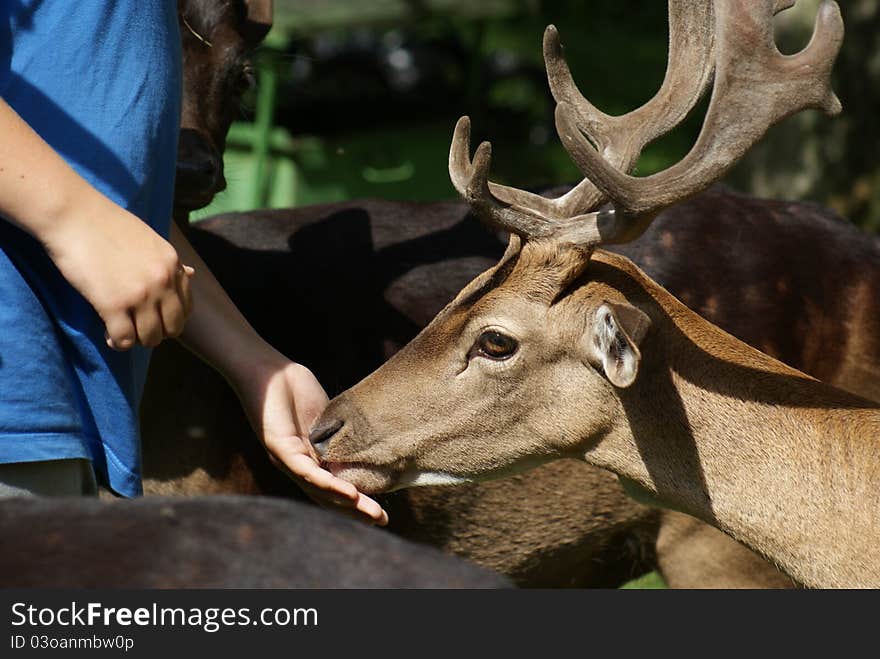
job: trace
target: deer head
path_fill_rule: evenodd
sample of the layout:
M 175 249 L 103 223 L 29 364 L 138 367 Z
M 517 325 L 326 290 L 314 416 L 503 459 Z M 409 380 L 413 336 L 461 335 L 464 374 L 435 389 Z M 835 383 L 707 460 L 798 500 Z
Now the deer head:
M 231 123 L 240 114 L 242 95 L 255 84 L 255 72 L 249 57 L 272 26 L 273 0 L 178 0 L 178 12 L 184 67 L 184 87 L 175 189 L 175 218 L 185 224 L 189 212 L 207 205 L 217 193 L 227 187 L 223 172 L 222 155 Z
M 811 43 L 798 55 L 781 56 L 773 41 L 772 16 L 795 3 L 782 0 L 669 0 L 670 41 L 668 71 L 660 91 L 647 104 L 621 117 L 609 117 L 592 106 L 576 89 L 564 59 L 556 30 L 551 25 L 544 35 L 544 53 L 550 85 L 557 103 L 556 124 L 561 141 L 586 178 L 562 198 L 549 199 L 488 181 L 491 147 L 485 142 L 469 157 L 469 121 L 463 117 L 456 126 L 448 164 L 453 185 L 483 220 L 512 234 L 502 261 L 468 285 L 410 344 L 373 374 L 332 401 L 311 434 L 317 450 L 331 470 L 368 492 L 496 477 L 560 457 L 591 457 L 600 467 L 645 469 L 632 437 L 641 402 L 667 393 L 656 384 L 672 371 L 703 371 L 736 361 L 738 368 L 772 369 L 787 377 L 790 371 L 764 362 L 758 352 L 733 355 L 733 339 L 686 309 L 626 259 L 596 250 L 601 244 L 634 240 L 661 210 L 703 190 L 722 176 L 773 124 L 802 109 L 815 108 L 831 115 L 841 107 L 830 86 L 830 71 L 842 41 L 843 25 L 836 2 L 822 3 Z M 679 163 L 653 176 L 638 179 L 627 175 L 645 145 L 676 126 L 696 103 L 712 81 L 712 96 L 700 136 L 690 153 Z M 684 422 L 671 406 L 665 422 L 670 427 Z

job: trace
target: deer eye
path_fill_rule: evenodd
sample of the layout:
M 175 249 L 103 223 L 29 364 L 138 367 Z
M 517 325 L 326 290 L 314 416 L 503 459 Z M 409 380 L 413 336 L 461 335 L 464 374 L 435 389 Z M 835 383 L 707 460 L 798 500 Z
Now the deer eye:
M 518 340 L 494 330 L 486 330 L 478 338 L 475 344 L 476 354 L 495 360 L 501 360 L 506 359 L 513 355 L 518 348 Z
M 256 87 L 256 73 L 254 65 L 250 62 L 245 62 L 240 69 L 238 78 L 236 82 L 236 88 L 239 93 L 244 93 L 253 89 Z

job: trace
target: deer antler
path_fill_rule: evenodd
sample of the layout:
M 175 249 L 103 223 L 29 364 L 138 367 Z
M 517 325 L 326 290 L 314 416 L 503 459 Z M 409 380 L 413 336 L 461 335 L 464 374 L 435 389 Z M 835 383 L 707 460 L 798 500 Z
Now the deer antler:
M 604 154 L 616 166 L 627 172 L 634 165 L 644 145 L 671 129 L 685 117 L 705 91 L 713 71 L 714 24 L 711 0 L 669 0 L 669 61 L 664 81 L 658 93 L 645 105 L 623 116 L 613 117 L 600 112 L 581 96 L 575 85 L 563 56 L 557 30 L 552 24 L 546 29 L 544 37 L 544 57 L 551 89 L 557 102 L 571 103 L 577 110 L 587 132 L 600 144 Z M 605 195 L 586 179 L 562 197 L 551 199 L 487 181 L 492 151 L 489 143 L 480 144 L 472 162 L 469 156 L 470 126 L 467 117 L 458 121 L 450 150 L 449 171 L 454 186 L 480 216 L 493 225 L 530 239 L 557 234 L 562 231 L 573 241 L 593 241 L 616 233 L 612 214 L 588 213 L 603 203 Z
M 772 15 L 778 10 L 794 3 L 775 0 L 719 0 L 716 5 L 716 28 L 717 40 L 716 73 L 711 102 L 699 138 L 690 153 L 669 169 L 645 178 L 634 178 L 620 171 L 591 145 L 579 126 L 580 114 L 572 102 L 559 103 L 556 112 L 557 129 L 564 145 L 583 172 L 613 203 L 621 234 L 614 239 L 627 240 L 637 236 L 658 212 L 701 191 L 718 179 L 777 122 L 803 109 L 814 108 L 833 116 L 842 108 L 830 85 L 830 73 L 843 39 L 843 23 L 837 3 L 826 0 L 820 7 L 812 40 L 804 50 L 793 56 L 783 56 L 776 48 L 773 36 Z
M 553 237 L 588 245 L 630 241 L 639 235 L 659 211 L 704 189 L 719 178 L 775 123 L 805 108 L 820 108 L 830 115 L 840 111 L 840 104 L 830 87 L 830 72 L 842 41 L 843 25 L 837 3 L 827 0 L 821 5 L 813 38 L 805 50 L 792 57 L 780 55 L 773 38 L 772 16 L 794 5 L 794 0 L 715 0 L 692 0 L 669 0 L 670 41 L 669 63 L 662 87 L 647 104 L 625 115 L 616 118 L 600 112 L 579 93 L 565 61 L 555 28 L 551 26 L 545 31 L 544 48 L 548 77 L 557 106 L 555 123 L 563 144 L 587 178 L 557 200 L 489 182 L 491 144 L 481 143 L 472 162 L 469 156 L 469 121 L 463 117 L 456 127 L 450 152 L 449 173 L 457 190 L 486 222 L 528 238 Z M 716 74 L 710 106 L 697 144 L 682 161 L 663 172 L 643 179 L 627 176 L 645 145 L 678 125 L 703 95 L 714 70 Z M 610 199 L 615 211 L 592 212 Z

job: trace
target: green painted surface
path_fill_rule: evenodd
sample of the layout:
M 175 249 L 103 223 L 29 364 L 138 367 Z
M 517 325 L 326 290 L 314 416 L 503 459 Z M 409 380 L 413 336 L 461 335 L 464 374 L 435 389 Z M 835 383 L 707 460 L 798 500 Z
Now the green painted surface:
M 626 583 L 620 588 L 625 589 L 666 589 L 667 587 L 662 577 L 656 572 L 652 572 Z

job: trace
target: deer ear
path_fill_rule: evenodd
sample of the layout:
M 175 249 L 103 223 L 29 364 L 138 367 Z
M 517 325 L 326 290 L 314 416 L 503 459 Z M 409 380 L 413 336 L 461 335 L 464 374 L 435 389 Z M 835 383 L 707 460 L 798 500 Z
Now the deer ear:
M 630 304 L 605 302 L 595 312 L 593 321 L 588 329 L 587 346 L 589 361 L 602 368 L 609 381 L 616 387 L 623 388 L 630 386 L 636 379 L 641 357 L 639 345 L 649 329 L 651 324 L 650 318 L 643 312 Z
M 246 11 L 245 23 L 242 27 L 242 35 L 248 44 L 255 45 L 260 43 L 272 27 L 273 21 L 273 0 L 244 0 Z

